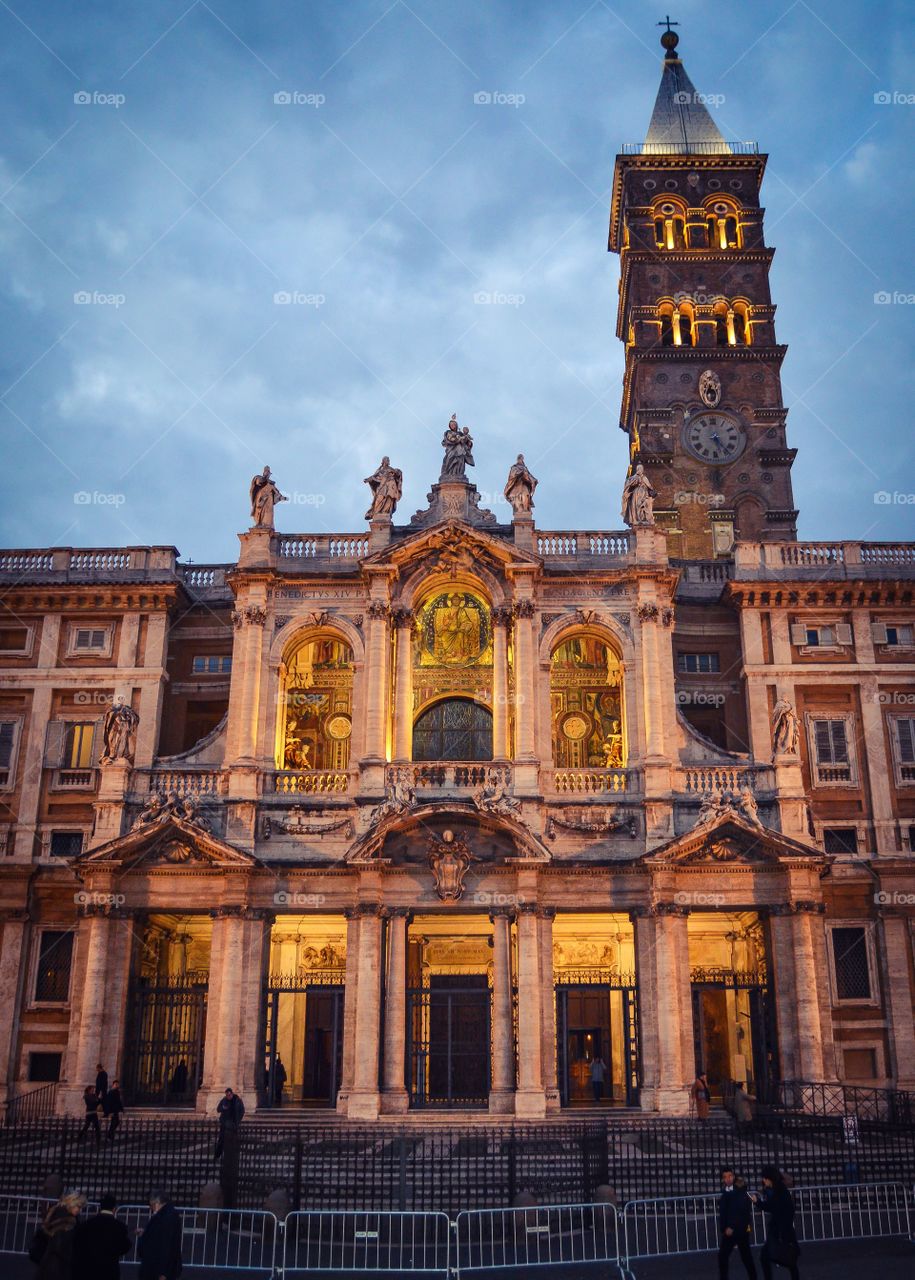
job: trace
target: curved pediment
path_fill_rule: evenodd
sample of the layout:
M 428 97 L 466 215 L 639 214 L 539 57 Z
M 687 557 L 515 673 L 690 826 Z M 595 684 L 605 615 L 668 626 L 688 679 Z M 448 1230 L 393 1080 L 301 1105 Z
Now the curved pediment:
M 347 864 L 384 863 L 395 865 L 426 864 L 428 857 L 428 840 L 444 839 L 449 831 L 466 841 L 476 860 L 486 863 L 511 862 L 550 862 L 553 858 L 545 845 L 519 818 L 509 811 L 491 812 L 481 811 L 471 804 L 457 801 L 442 801 L 402 809 L 398 812 L 375 813 L 369 828 L 352 844 L 345 857 Z

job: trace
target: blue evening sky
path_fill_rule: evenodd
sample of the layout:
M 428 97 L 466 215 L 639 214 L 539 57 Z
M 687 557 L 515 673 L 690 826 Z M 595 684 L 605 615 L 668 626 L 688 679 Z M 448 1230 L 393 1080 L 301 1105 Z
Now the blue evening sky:
M 441 463 L 440 436 L 452 411 L 474 431 L 477 486 L 498 503 L 509 465 L 520 450 L 540 480 L 535 516 L 541 528 L 617 529 L 627 444 L 618 427 L 623 352 L 614 332 L 619 261 L 605 251 L 613 157 L 621 142 L 643 139 L 660 77 L 659 5 L 581 0 L 153 0 L 0 0 L 2 319 L 0 394 L 5 463 L 2 546 L 173 544 L 197 562 L 235 558 L 251 475 L 268 463 L 292 502 L 277 509 L 281 531 L 361 531 L 369 494 L 362 482 L 387 452 L 406 477 L 399 521 L 421 506 Z M 724 97 L 713 113 L 726 137 L 757 140 L 770 157 L 764 191 L 779 339 L 791 347 L 783 370 L 801 538 L 886 540 L 915 536 L 912 408 L 915 300 L 912 237 L 914 94 L 912 9 L 902 1 L 757 0 L 739 5 L 682 0 L 676 10 L 685 65 L 699 91 Z

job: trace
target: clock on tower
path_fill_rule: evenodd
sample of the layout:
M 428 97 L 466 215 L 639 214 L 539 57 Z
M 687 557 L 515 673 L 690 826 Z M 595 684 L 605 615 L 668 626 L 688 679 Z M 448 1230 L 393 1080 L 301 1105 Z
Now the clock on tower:
M 661 83 L 645 142 L 625 146 L 615 163 L 609 245 L 621 258 L 621 275 L 617 333 L 626 345 L 626 366 L 620 426 L 629 436 L 631 468 L 641 462 L 655 491 L 655 521 L 667 532 L 670 554 L 694 560 L 730 554 L 735 537 L 754 540 L 794 540 L 797 528 L 789 473 L 796 451 L 788 448 L 779 370 L 787 348 L 776 343 L 768 276 L 774 251 L 765 245 L 759 193 L 766 162 L 755 143 L 726 141 L 712 118 L 705 97 L 696 91 L 677 53 L 678 35 L 669 29 L 660 37 L 665 53 Z

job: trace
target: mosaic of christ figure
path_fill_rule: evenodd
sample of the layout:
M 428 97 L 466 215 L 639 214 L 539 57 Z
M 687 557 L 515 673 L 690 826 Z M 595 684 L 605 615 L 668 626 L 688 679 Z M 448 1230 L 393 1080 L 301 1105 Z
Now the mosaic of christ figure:
M 462 595 L 458 593 L 450 593 L 446 603 L 435 609 L 433 629 L 434 654 L 437 660 L 446 665 L 463 665 L 471 662 L 479 656 L 481 650 L 480 635 L 480 621 L 477 611 L 467 606 Z

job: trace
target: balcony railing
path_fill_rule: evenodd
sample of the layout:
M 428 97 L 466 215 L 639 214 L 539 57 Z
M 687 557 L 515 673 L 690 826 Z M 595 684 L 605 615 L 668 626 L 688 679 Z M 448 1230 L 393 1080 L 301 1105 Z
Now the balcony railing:
M 621 155 L 633 155 L 661 156 L 668 155 L 755 155 L 760 150 L 756 141 L 726 141 L 728 142 L 652 143 L 647 142 L 625 143 L 621 144 Z
M 885 571 L 915 570 L 915 543 L 815 542 L 791 542 L 749 543 L 739 542 L 735 548 L 735 578 L 739 580 L 772 577 L 802 578 L 812 571 L 819 575 L 844 578 L 883 576 Z
M 768 766 L 742 765 L 710 765 L 686 766 L 681 772 L 681 784 L 675 788 L 689 795 L 703 796 L 709 794 L 738 793 L 742 787 L 749 787 L 752 792 L 759 793 L 774 791 L 774 773 Z
M 634 789 L 634 771 L 625 769 L 581 768 L 583 769 L 555 769 L 546 773 L 546 784 L 554 792 L 560 794 L 574 794 L 595 795 L 624 793 Z
M 51 790 L 58 791 L 91 791 L 96 789 L 97 770 L 95 768 L 77 769 L 60 768 L 53 771 L 51 781 Z
M 274 552 L 280 561 L 321 561 L 356 561 L 368 554 L 369 542 L 367 535 L 355 533 L 316 535 L 307 534 L 277 535 L 274 539 Z
M 625 531 L 616 532 L 592 531 L 537 531 L 537 553 L 550 560 L 561 558 L 571 560 L 589 559 L 593 557 L 603 559 L 622 559 L 630 554 L 630 535 Z
M 36 580 L 49 582 L 124 581 L 166 580 L 176 573 L 176 551 L 174 547 L 148 546 L 142 547 L 17 549 L 0 551 L 0 581 Z
M 478 762 L 443 762 L 418 762 L 405 766 L 388 766 L 386 777 L 389 783 L 395 780 L 397 770 L 406 768 L 412 771 L 413 786 L 418 793 L 436 791 L 446 793 L 457 791 L 472 791 L 485 784 L 491 773 L 495 770 L 500 774 L 504 782 L 511 783 L 512 766 L 506 763 Z
M 348 792 L 350 788 L 350 778 L 346 771 L 318 770 L 278 770 L 272 774 L 272 789 L 275 794 L 340 794 Z
M 201 797 L 222 795 L 226 788 L 226 777 L 217 770 L 209 769 L 189 769 L 183 770 L 155 769 L 150 772 L 150 790 L 165 795 L 173 792 L 180 797 L 186 796 Z

